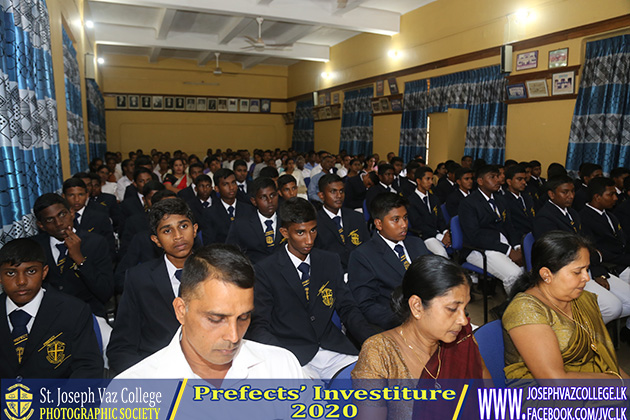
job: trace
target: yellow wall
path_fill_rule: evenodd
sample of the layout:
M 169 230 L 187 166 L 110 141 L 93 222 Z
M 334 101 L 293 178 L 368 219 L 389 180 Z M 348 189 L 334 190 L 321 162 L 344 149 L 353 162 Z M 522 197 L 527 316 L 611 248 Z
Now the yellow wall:
M 111 55 L 105 57 L 107 64 L 101 67 L 102 88 L 106 101 L 106 117 L 108 149 L 125 153 L 138 148 L 165 150 L 182 149 L 189 153 L 205 154 L 207 147 L 218 148 L 286 148 L 290 146 L 289 140 L 293 126 L 285 126 L 282 116 L 276 113 L 287 112 L 287 103 L 273 100 L 270 114 L 198 112 L 115 110 L 115 94 L 140 94 L 232 97 L 285 99 L 287 94 L 287 67 L 259 65 L 249 70 L 242 70 L 240 66 L 233 63 L 220 63 L 224 73 L 221 77 L 213 75 L 214 61 L 200 67 L 194 60 L 159 59 L 157 63 L 149 63 L 146 57 Z M 225 73 L 240 73 L 236 76 Z
M 429 154 L 427 164 L 431 167 L 435 169 L 439 163 L 444 162 L 452 157 L 461 157 L 464 153 L 466 133 L 468 117 L 468 110 L 462 109 L 449 109 L 447 112 L 430 114 L 429 139 Z
M 402 17 L 400 34 L 391 37 L 366 34 L 361 34 L 331 48 L 329 63 L 302 62 L 289 67 L 288 96 L 293 97 L 359 80 L 456 56 L 529 39 L 630 13 L 629 1 L 605 0 L 595 2 L 584 0 L 561 1 L 557 0 L 489 0 L 479 1 L 457 0 L 440 0 L 408 13 Z M 514 105 L 508 106 L 506 157 L 519 160 L 536 158 L 542 162 L 544 169 L 551 162 L 564 163 L 575 99 Z M 398 151 L 400 120 L 399 116 L 374 117 L 374 150 L 382 155 L 388 151 Z M 584 45 L 590 38 L 571 39 L 563 42 L 529 48 L 540 52 L 538 67 L 527 72 L 546 70 L 549 51 L 559 48 L 569 47 L 569 66 L 583 63 Z M 498 56 L 417 73 L 398 78 L 399 90 L 404 90 L 404 82 L 433 77 L 465 70 L 499 64 Z M 512 14 L 522 8 L 529 10 L 531 15 L 526 22 L 517 22 Z M 386 55 L 391 48 L 401 53 L 393 60 Z M 324 71 L 332 76 L 325 80 L 319 75 Z M 316 148 L 320 148 L 322 139 L 316 135 Z M 458 161 L 461 156 L 448 156 Z M 525 51 L 514 51 L 514 64 L 517 53 Z
M 86 52 L 93 52 L 93 46 L 85 34 L 83 22 L 83 0 L 48 0 L 47 4 L 50 18 L 51 36 L 51 50 L 53 65 L 58 118 L 58 126 L 63 176 L 68 179 L 70 173 L 66 104 L 65 95 L 62 25 L 65 25 L 67 31 L 73 40 L 73 44 L 76 50 L 81 79 L 82 105 L 86 143 L 88 139 L 87 108 L 87 100 L 85 82 L 85 69 L 84 56 Z

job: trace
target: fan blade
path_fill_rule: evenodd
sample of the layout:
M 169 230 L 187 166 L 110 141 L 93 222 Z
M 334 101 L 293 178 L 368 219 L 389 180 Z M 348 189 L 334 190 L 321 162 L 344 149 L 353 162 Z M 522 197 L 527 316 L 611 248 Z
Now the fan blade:
M 257 43 L 258 41 L 258 40 L 252 37 L 246 35 L 246 36 L 243 37 L 247 39 L 246 40 L 252 43 Z

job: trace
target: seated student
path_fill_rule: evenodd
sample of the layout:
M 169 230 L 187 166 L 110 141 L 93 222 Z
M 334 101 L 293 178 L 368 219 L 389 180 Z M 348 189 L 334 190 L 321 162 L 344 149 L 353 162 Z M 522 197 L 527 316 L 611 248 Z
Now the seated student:
M 374 224 L 377 231 L 370 240 L 351 253 L 348 265 L 348 285 L 361 310 L 369 322 L 384 330 L 392 328 L 398 325 L 398 321 L 390 306 L 391 296 L 394 289 L 399 286 L 408 267 L 414 259 L 429 252 L 421 239 L 407 235 L 408 225 L 407 207 L 408 202 L 405 198 L 393 193 L 385 193 L 376 197 L 372 204 L 371 212 L 374 218 Z
M 347 273 L 348 262 L 351 252 L 370 238 L 366 223 L 362 215 L 352 209 L 342 208 L 345 196 L 344 184 L 339 176 L 332 174 L 327 174 L 319 179 L 319 195 L 323 203 L 323 207 L 317 211 L 318 234 L 315 243 L 316 248 L 332 252 L 340 256 L 343 271 Z
M 610 178 L 601 177 L 590 180 L 587 190 L 589 201 L 580 213 L 583 234 L 591 240 L 601 255 L 603 263 L 611 264 L 616 266 L 616 272 L 620 273 L 618 277 L 630 284 L 630 250 L 627 246 L 626 238 L 619 221 L 611 210 L 617 201 L 617 195 L 615 189 L 615 182 Z
M 115 261 L 116 255 L 115 241 L 112 224 L 106 212 L 97 210 L 92 207 L 87 207 L 88 195 L 86 184 L 81 179 L 75 178 L 71 178 L 63 182 L 62 188 L 63 196 L 68 202 L 73 212 L 73 225 L 75 229 L 91 232 L 99 235 L 107 241 L 111 258 Z
M 448 195 L 446 201 L 446 208 L 448 213 L 451 218 L 458 215 L 460 202 L 469 195 L 473 187 L 474 182 L 473 177 L 474 173 L 472 169 L 464 168 L 460 168 L 455 171 L 455 180 L 457 188 Z
M 115 196 L 117 188 L 117 182 L 111 182 L 110 179 L 115 179 L 110 172 L 108 166 L 104 165 L 100 165 L 95 172 L 90 172 L 90 174 L 97 175 L 100 182 L 100 185 L 103 192 Z
M 145 168 L 137 168 L 134 172 L 133 176 L 134 180 L 132 184 L 128 188 L 128 192 L 133 190 L 133 194 L 127 194 L 120 206 L 122 217 L 120 229 L 123 230 L 127 219 L 131 217 L 132 215 L 145 212 L 146 208 L 141 192 L 146 183 L 152 180 L 151 175 L 151 171 Z
M 406 176 L 400 178 L 400 192 L 404 197 L 408 198 L 412 194 L 413 194 L 417 187 L 417 183 L 415 177 L 415 171 L 423 165 L 414 160 L 407 165 L 406 170 Z
M 196 193 L 196 180 L 198 176 L 203 174 L 203 164 L 199 163 L 194 163 L 189 166 L 188 171 L 188 176 L 192 180 L 191 184 L 177 193 L 178 197 L 187 202 L 195 197 Z
M 534 201 L 530 195 L 525 192 L 527 184 L 526 181 L 526 171 L 524 167 L 520 165 L 515 165 L 510 167 L 506 171 L 506 180 L 507 190 L 504 196 L 505 201 L 512 220 L 512 224 L 517 234 L 520 238 L 533 231 L 533 220 L 535 216 Z
M 204 225 L 211 226 L 210 235 L 204 235 L 203 242 L 205 246 L 211 243 L 224 243 L 226 239 L 231 224 L 236 218 L 245 217 L 251 213 L 251 209 L 250 205 L 236 199 L 237 191 L 237 186 L 235 176 L 232 170 L 221 168 L 214 175 L 215 192 L 219 194 L 219 199 L 214 200 L 210 208 L 208 215 L 209 219 L 203 221 Z
M 136 213 L 129 217 L 119 235 L 120 245 L 119 254 L 121 258 L 128 252 L 130 243 L 133 237 L 140 232 L 150 232 L 150 227 L 148 219 L 148 213 L 144 211 L 140 213 Z M 143 206 L 148 210 L 151 206 L 151 199 L 156 192 L 165 190 L 165 186 L 157 181 L 150 181 L 143 186 L 142 194 Z
M 321 165 L 321 171 L 314 175 L 311 175 L 311 179 L 308 188 L 308 200 L 321 203 L 321 200 L 318 195 L 319 191 L 318 186 L 319 179 L 323 176 L 327 174 L 331 173 L 331 170 L 334 166 L 335 158 L 331 155 L 327 155 L 322 158 Z
M 630 241 L 630 200 L 628 200 L 628 195 L 630 192 L 630 177 L 625 177 L 623 184 L 623 189 L 626 199 L 621 200 L 621 203 L 615 206 L 614 213 L 619 220 L 626 239 L 626 241 Z
M 272 179 L 260 176 L 251 184 L 250 189 L 252 196 L 251 201 L 255 210 L 251 210 L 244 217 L 238 218 L 233 222 L 227 236 L 226 243 L 235 245 L 255 264 L 267 257 L 277 250 L 283 238 L 279 231 L 280 225 L 277 214 L 278 204 L 278 197 L 275 184 Z
M 404 168 L 404 160 L 398 156 L 394 156 L 389 160 L 389 164 L 393 166 L 394 172 L 394 178 L 392 182 L 392 186 L 397 192 L 402 193 L 402 186 L 401 177 L 402 179 L 401 173 Z
M 172 303 L 179 327 L 170 337 L 168 345 L 120 374 L 116 379 L 145 378 L 165 379 L 172 378 L 208 379 L 213 385 L 218 386 L 222 380 L 246 378 L 251 379 L 304 379 L 304 373 L 298 361 L 292 353 L 282 348 L 247 340 L 243 338 L 249 327 L 254 306 L 254 289 L 255 277 L 253 268 L 244 256 L 231 246 L 215 244 L 202 248 L 186 261 L 181 279 L 180 294 Z
M 179 197 L 160 201 L 152 206 L 149 215 L 152 234 L 151 240 L 164 251 L 164 256 L 127 270 L 122 297 L 119 304 L 115 325 L 107 351 L 110 367 L 115 372 L 121 372 L 167 345 L 180 325 L 173 310 L 172 302 L 179 293 L 180 280 L 183 266 L 188 257 L 192 254 L 193 246 L 197 231 L 190 208 Z
M 510 214 L 503 198 L 496 194 L 499 189 L 499 172 L 496 166 L 487 165 L 480 168 L 477 172 L 477 180 L 478 188 L 462 201 L 459 207 L 460 224 L 463 232 L 464 242 L 478 248 L 485 250 L 488 272 L 502 281 L 507 295 L 516 280 L 522 272 L 523 256 L 520 247 L 520 239 L 513 227 Z M 471 251 L 465 259 L 470 263 L 479 267 L 483 267 L 483 259 L 480 251 Z
M 462 167 L 456 163 L 451 161 L 446 163 L 447 174 L 439 180 L 437 185 L 434 190 L 435 193 L 440 200 L 441 203 L 444 203 L 449 195 L 452 191 L 457 189 L 457 185 L 455 182 L 455 172 Z
M 371 172 L 367 173 L 361 173 L 354 177 L 350 177 L 346 179 L 345 188 L 345 194 L 344 207 L 363 212 L 363 202 L 365 201 L 367 192 L 371 187 L 379 183 L 379 178 L 376 172 Z
M 121 217 L 120 209 L 115 195 L 106 193 L 101 190 L 101 179 L 97 174 L 89 173 L 92 187 L 90 197 L 86 206 L 97 210 L 105 212 L 109 217 L 112 223 L 114 231 L 117 232 Z
M 0 250 L 0 283 L 4 292 L 0 296 L 1 313 L 0 330 L 0 378 L 40 378 L 44 379 L 63 378 L 101 378 L 103 374 L 103 360 L 94 331 L 92 314 L 89 306 L 78 299 L 50 288 L 44 290 L 41 285 L 49 270 L 42 247 L 31 239 L 23 238 L 8 242 Z
M 291 175 L 284 174 L 279 177 L 277 183 L 279 199 L 279 202 L 298 196 L 298 191 L 297 182 L 295 178 Z
M 249 188 L 251 183 L 247 180 L 248 170 L 248 166 L 245 160 L 239 159 L 234 162 L 233 167 L 233 172 L 234 170 L 238 190 L 237 195 L 237 199 L 245 202 L 249 201 L 251 197 Z
M 588 201 L 588 195 L 587 188 L 590 181 L 595 178 L 603 176 L 602 167 L 599 165 L 591 163 L 583 163 L 580 168 L 580 176 L 581 181 L 576 181 L 577 186 L 575 192 L 575 197 L 573 201 L 572 207 L 579 212 L 583 209 Z
M 380 194 L 387 192 L 399 193 L 392 187 L 392 183 L 394 178 L 394 170 L 392 166 L 388 164 L 383 164 L 378 166 L 378 174 L 379 182 L 368 189 L 366 196 L 366 206 L 369 212 L 370 211 L 372 202 L 374 198 Z
M 574 187 L 573 180 L 567 176 L 559 176 L 549 179 L 546 185 L 548 197 L 548 201 L 537 214 L 534 220 L 534 235 L 537 240 L 546 233 L 554 230 L 558 230 L 582 234 L 582 221 L 577 211 L 571 207 L 574 196 Z M 590 273 L 592 281 L 587 282 L 585 289 L 596 294 L 601 313 L 605 323 L 623 316 L 630 315 L 630 287 L 617 277 L 610 274 L 601 264 L 600 253 L 592 252 L 590 256 Z
M 630 176 L 630 169 L 621 167 L 617 167 L 610 171 L 610 178 L 614 181 L 615 185 L 615 189 L 616 195 L 618 200 L 614 207 L 616 207 L 628 198 L 626 191 L 624 188 L 624 179 Z
M 527 182 L 527 186 L 525 191 L 529 193 L 534 201 L 535 206 L 540 201 L 540 197 L 543 192 L 544 194 L 543 187 L 546 181 L 545 178 L 541 177 L 542 170 L 540 161 L 534 160 L 527 163 L 530 168 L 530 176 Z
M 116 195 L 119 202 L 123 201 L 125 197 L 126 188 L 134 181 L 134 176 L 135 165 L 133 160 L 129 159 L 125 159 L 121 164 L 121 168 L 123 172 L 123 176 L 121 176 L 117 182 L 117 190 Z
M 141 193 L 143 185 L 147 182 L 153 180 L 157 181 L 159 180 L 154 178 L 155 175 L 150 168 L 146 167 L 151 165 L 144 165 L 144 166 L 136 164 L 134 172 L 134 181 L 130 185 L 126 187 L 123 201 L 130 197 L 135 197 Z M 145 174 L 139 178 L 135 178 L 137 173 Z
M 263 343 L 275 345 L 288 349 L 298 358 L 308 377 L 330 379 L 337 372 L 357 360 L 358 350 L 332 321 L 335 310 L 351 335 L 361 343 L 374 332 L 359 310 L 344 282 L 339 257 L 333 253 L 313 248 L 317 232 L 316 212 L 312 204 L 298 197 L 286 201 L 279 210 L 282 237 L 286 238 L 287 245 L 256 265 L 255 308 L 248 338 Z
M 434 254 L 449 258 L 445 249 L 451 245 L 451 237 L 449 228 L 442 213 L 439 200 L 431 191 L 433 184 L 433 172 L 430 167 L 424 166 L 415 171 L 417 187 L 415 193 L 408 197 L 409 203 L 408 209 L 409 229 L 415 234 L 422 238 L 428 250 Z
M 50 269 L 46 279 L 46 284 L 55 289 L 76 297 L 89 304 L 94 314 L 102 320 L 104 328 L 105 304 L 111 297 L 113 293 L 113 270 L 111 258 L 108 252 L 102 252 L 109 248 L 103 237 L 83 230 L 76 230 L 73 226 L 73 213 L 67 201 L 57 194 L 48 193 L 41 196 L 35 201 L 33 209 L 41 233 L 33 238 L 44 248 L 48 265 Z
M 207 175 L 203 174 L 196 177 L 195 179 L 196 185 L 196 192 L 191 199 L 185 200 L 191 209 L 194 217 L 197 222 L 202 235 L 202 241 L 208 241 L 209 244 L 214 237 L 213 227 L 211 221 L 211 208 L 213 200 L 214 191 L 212 187 L 213 184 L 211 178 Z
M 272 179 L 276 184 L 279 177 L 279 173 L 277 169 L 275 167 L 267 166 L 263 168 L 262 168 L 259 174 L 259 177 L 264 177 Z M 249 203 L 248 200 L 247 203 Z

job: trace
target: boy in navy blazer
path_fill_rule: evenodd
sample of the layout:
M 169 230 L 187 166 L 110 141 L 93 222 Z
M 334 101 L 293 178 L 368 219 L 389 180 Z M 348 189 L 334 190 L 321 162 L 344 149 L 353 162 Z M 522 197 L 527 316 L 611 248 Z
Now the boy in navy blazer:
M 76 298 L 59 292 L 51 288 L 47 290 L 42 288 L 42 283 L 49 270 L 42 247 L 31 239 L 23 238 L 8 242 L 0 250 L 0 283 L 4 291 L 0 296 L 0 378 L 101 378 L 103 374 L 103 360 L 94 331 L 93 318 L 89 306 Z
M 253 205 L 246 216 L 236 219 L 231 226 L 225 243 L 238 246 L 241 250 L 250 260 L 254 264 L 258 263 L 279 249 L 284 237 L 280 233 L 280 221 L 277 214 L 278 204 L 278 196 L 275 183 L 271 178 L 259 177 L 252 184 L 250 189 L 252 195 L 251 201 Z
M 521 239 L 513 228 L 510 215 L 504 200 L 498 193 L 500 186 L 499 171 L 497 167 L 492 165 L 487 165 L 477 170 L 477 182 L 478 188 L 462 201 L 459 208 L 459 217 L 465 243 L 485 251 L 488 272 L 502 281 L 508 295 L 516 279 L 522 274 L 523 256 L 520 247 Z M 469 253 L 467 257 L 468 262 L 479 267 L 484 266 L 481 252 L 476 250 Z
M 218 199 L 214 200 L 209 213 L 209 222 L 204 222 L 211 226 L 212 237 L 207 238 L 205 234 L 203 242 L 206 246 L 211 243 L 225 243 L 230 226 L 235 219 L 251 214 L 251 209 L 248 203 L 237 200 L 237 193 L 238 189 L 235 176 L 233 171 L 225 168 L 220 168 L 214 175 L 215 192 L 219 195 Z
M 212 223 L 212 212 L 211 208 L 212 204 L 218 200 L 214 193 L 213 184 L 212 179 L 207 175 L 203 174 L 196 177 L 196 191 L 192 198 L 185 200 L 191 209 L 194 217 L 198 225 L 198 229 L 201 231 L 203 243 L 211 243 L 214 237 L 214 233 Z
M 520 165 L 514 165 L 507 168 L 505 173 L 506 181 L 506 193 L 504 196 L 508 209 L 512 219 L 512 224 L 519 238 L 533 231 L 533 221 L 535 216 L 534 201 L 531 196 L 526 191 L 527 186 L 526 175 L 526 169 Z
M 455 183 L 457 184 L 457 188 L 448 195 L 446 199 L 446 208 L 450 218 L 452 218 L 458 215 L 460 202 L 468 196 L 473 188 L 474 182 L 474 173 L 472 169 L 466 168 L 460 168 L 455 171 Z
M 166 346 L 179 326 L 172 304 L 179 291 L 180 278 L 185 261 L 192 253 L 197 228 L 190 208 L 179 197 L 159 201 L 152 206 L 149 215 L 152 234 L 150 239 L 164 251 L 164 257 L 127 269 L 124 285 L 124 291 L 119 305 L 115 324 L 107 351 L 111 371 L 119 373 L 160 349 Z
M 346 188 L 345 194 L 344 207 L 362 211 L 363 207 L 363 203 L 366 197 L 367 191 L 379 182 L 378 176 L 374 171 L 367 173 L 362 172 L 353 177 L 347 177 L 345 182 Z
M 251 192 L 250 188 L 251 182 L 247 181 L 248 171 L 248 166 L 245 160 L 240 159 L 235 161 L 232 168 L 235 174 L 237 185 L 238 190 L 237 195 L 237 200 L 245 202 L 249 202 L 251 196 Z
M 429 167 L 426 166 L 416 169 L 415 173 L 417 186 L 413 194 L 408 196 L 409 204 L 408 208 L 409 214 L 409 228 L 415 234 L 419 236 L 423 239 L 426 246 L 433 254 L 442 256 L 448 258 L 446 250 L 451 244 L 451 237 L 449 228 L 442 213 L 439 198 L 430 192 L 433 185 L 433 170 Z
M 390 329 L 400 324 L 390 306 L 391 296 L 394 289 L 402 284 L 402 279 L 408 267 L 415 258 L 430 253 L 421 239 L 407 235 L 408 228 L 407 199 L 394 193 L 386 193 L 378 196 L 373 201 L 371 210 L 374 218 L 374 224 L 377 231 L 370 240 L 351 253 L 348 266 L 348 285 L 362 312 L 370 323 L 383 330 Z
M 358 350 L 332 320 L 335 310 L 351 336 L 361 343 L 375 332 L 369 325 L 357 307 L 343 280 L 343 274 L 338 256 L 329 252 L 313 248 L 317 232 L 316 212 L 312 204 L 301 198 L 291 198 L 280 207 L 279 214 L 282 224 L 280 231 L 287 241 L 287 245 L 256 265 L 256 283 L 254 289 L 255 309 L 248 335 L 252 340 L 287 348 L 295 354 L 309 377 L 329 379 L 338 371 L 357 360 Z
M 188 175 L 193 182 L 188 186 L 177 193 L 177 196 L 186 202 L 190 201 L 191 199 L 195 198 L 197 192 L 197 188 L 196 184 L 197 180 L 197 177 L 203 174 L 203 164 L 197 162 L 190 165 L 188 169 Z
M 394 178 L 394 169 L 392 165 L 388 164 L 383 164 L 378 166 L 378 174 L 379 182 L 368 189 L 366 196 L 366 204 L 368 211 L 370 211 L 372 202 L 377 195 L 388 192 L 400 193 L 394 189 L 392 185 Z M 372 219 L 375 216 L 371 215 Z
M 327 174 L 319 179 L 319 196 L 323 203 L 323 207 L 317 211 L 318 234 L 315 243 L 315 248 L 326 250 L 339 255 L 344 272 L 346 273 L 350 254 L 363 243 L 369 240 L 369 233 L 363 215 L 351 209 L 343 208 L 343 204 L 345 197 L 345 190 L 343 180 L 336 174 Z

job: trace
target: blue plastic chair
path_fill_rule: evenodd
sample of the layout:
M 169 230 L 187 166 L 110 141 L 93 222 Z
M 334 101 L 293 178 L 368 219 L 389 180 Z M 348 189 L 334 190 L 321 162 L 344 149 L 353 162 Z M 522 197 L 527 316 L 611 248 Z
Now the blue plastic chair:
M 342 330 L 342 323 L 338 314 L 336 310 L 333 313 L 331 320 L 334 325 L 341 330 Z
M 523 256 L 525 261 L 526 269 L 527 271 L 531 271 L 532 267 L 531 254 L 533 245 L 535 241 L 533 234 L 530 232 L 524 236 L 522 244 Z
M 444 204 L 441 204 L 440 208 L 447 224 L 450 224 L 451 217 L 448 212 L 447 210 L 446 203 L 442 203 Z
M 489 281 L 489 277 L 493 277 L 487 272 L 487 259 L 484 250 L 474 249 L 481 253 L 483 261 L 483 267 L 476 266 L 465 261 L 461 264 L 463 268 L 481 275 L 480 282 L 483 296 L 484 312 L 484 325 L 488 320 L 488 295 L 487 290 Z M 459 220 L 459 216 L 454 216 L 450 222 L 450 227 L 452 244 L 451 247 L 456 251 L 461 251 L 465 248 L 475 249 L 468 246 L 465 246 L 463 240 L 463 232 Z
M 501 320 L 495 320 L 480 327 L 474 333 L 482 358 L 492 377 L 493 383 L 496 388 L 505 388 L 506 380 L 504 369 L 504 346 L 502 326 Z
M 306 177 L 305 179 L 304 177 L 304 181 L 307 188 L 308 188 L 308 187 L 310 183 L 311 179 L 310 177 Z
M 363 207 L 363 213 L 364 219 L 366 223 L 369 223 L 370 219 L 370 215 L 367 207 L 367 203 L 366 200 L 363 200 L 362 209 Z
M 352 389 L 351 377 L 351 373 L 355 366 L 357 362 L 354 362 L 336 373 L 334 377 L 330 380 L 328 388 L 337 390 L 344 389 Z
M 93 314 L 93 328 L 94 330 L 101 355 L 103 354 L 103 342 L 101 330 L 95 316 Z

